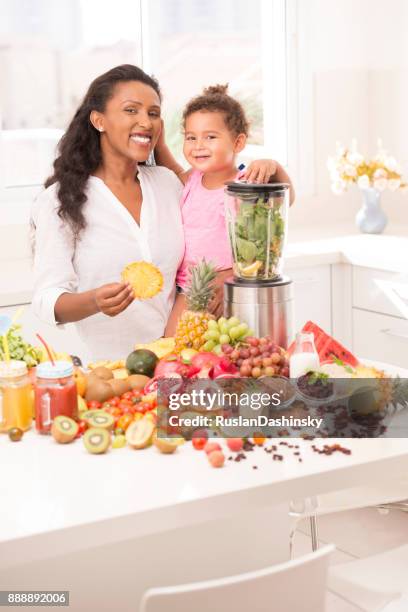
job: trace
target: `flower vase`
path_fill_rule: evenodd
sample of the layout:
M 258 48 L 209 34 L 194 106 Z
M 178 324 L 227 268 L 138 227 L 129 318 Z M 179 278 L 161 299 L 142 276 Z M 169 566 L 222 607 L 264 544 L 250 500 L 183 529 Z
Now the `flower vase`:
M 380 205 L 380 192 L 374 188 L 370 187 L 361 190 L 363 195 L 363 204 L 356 216 L 356 224 L 362 233 L 377 234 L 382 233 L 387 223 L 387 218 Z

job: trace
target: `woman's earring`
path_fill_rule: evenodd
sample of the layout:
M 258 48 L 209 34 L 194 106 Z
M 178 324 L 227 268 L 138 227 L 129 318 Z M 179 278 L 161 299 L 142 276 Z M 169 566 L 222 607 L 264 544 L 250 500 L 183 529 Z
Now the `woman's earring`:
M 101 127 L 99 128 L 98 128 L 100 133 L 101 133 L 105 130 Z

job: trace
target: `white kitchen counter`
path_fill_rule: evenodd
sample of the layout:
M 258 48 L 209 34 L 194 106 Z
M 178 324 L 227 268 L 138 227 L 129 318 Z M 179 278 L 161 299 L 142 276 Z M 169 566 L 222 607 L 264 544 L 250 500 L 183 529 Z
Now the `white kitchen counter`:
M 290 242 L 287 246 L 285 259 L 286 263 L 285 269 L 290 274 L 291 269 L 322 264 L 348 263 L 353 265 L 380 269 L 404 274 L 408 269 L 408 237 L 387 235 L 374 235 L 358 234 L 306 241 Z M 2 270 L 0 277 L 0 307 L 32 302 L 32 283 L 31 260 L 27 258 L 13 261 L 8 265 L 5 261 L 1 262 Z

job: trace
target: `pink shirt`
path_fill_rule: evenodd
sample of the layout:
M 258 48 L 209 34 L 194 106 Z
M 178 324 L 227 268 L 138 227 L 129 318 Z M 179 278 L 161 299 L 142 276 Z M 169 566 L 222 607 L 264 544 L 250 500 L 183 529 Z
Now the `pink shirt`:
M 232 267 L 232 257 L 230 244 L 227 232 L 224 208 L 224 187 L 217 189 L 207 189 L 202 184 L 203 172 L 193 169 L 185 186 L 181 198 L 181 209 L 185 240 L 185 252 L 183 260 L 177 274 L 176 281 L 180 287 L 185 288 L 189 277 L 189 268 L 204 258 L 208 261 L 212 261 L 221 271 Z

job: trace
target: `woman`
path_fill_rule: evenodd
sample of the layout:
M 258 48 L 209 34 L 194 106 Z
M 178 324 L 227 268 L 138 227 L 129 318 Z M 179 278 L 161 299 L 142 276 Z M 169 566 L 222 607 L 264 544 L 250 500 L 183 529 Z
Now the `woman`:
M 122 358 L 131 351 L 135 342 L 147 342 L 162 336 L 174 302 L 176 273 L 184 253 L 184 242 L 179 203 L 182 185 L 174 173 L 163 167 L 143 165 L 154 148 L 161 131 L 161 97 L 158 82 L 133 65 L 122 65 L 111 70 L 94 80 L 59 145 L 59 155 L 54 163 L 54 173 L 45 183 L 46 189 L 35 202 L 31 215 L 35 231 L 34 280 L 35 290 L 33 307 L 39 318 L 53 324 L 74 322 L 93 359 Z M 132 261 L 150 261 L 161 270 L 164 278 L 163 289 L 155 298 L 145 301 L 134 300 L 131 287 L 118 281 L 125 266 Z

